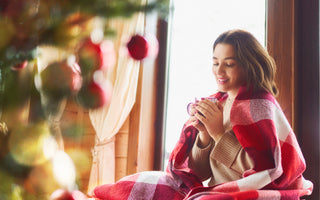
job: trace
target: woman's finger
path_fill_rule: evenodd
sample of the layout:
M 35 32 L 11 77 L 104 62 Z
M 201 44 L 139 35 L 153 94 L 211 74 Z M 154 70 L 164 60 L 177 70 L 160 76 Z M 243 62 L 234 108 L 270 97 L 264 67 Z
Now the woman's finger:
M 197 111 L 198 112 L 203 116 L 206 118 L 209 118 L 214 116 L 216 112 L 217 113 L 220 112 L 218 108 L 214 109 L 205 105 L 197 105 L 195 108 Z
M 205 124 L 207 122 L 206 118 L 202 113 L 198 112 L 194 115 L 202 124 Z
M 211 111 L 216 111 L 220 110 L 217 104 L 218 103 L 215 103 L 209 100 L 205 99 L 200 102 L 196 104 L 198 105 L 208 110 L 208 111 L 213 110 Z

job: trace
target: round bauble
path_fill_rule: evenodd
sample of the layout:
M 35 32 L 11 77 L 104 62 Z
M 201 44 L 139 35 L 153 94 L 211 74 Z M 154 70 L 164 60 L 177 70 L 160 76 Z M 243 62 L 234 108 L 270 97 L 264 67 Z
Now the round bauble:
M 11 67 L 11 69 L 16 71 L 24 69 L 28 64 L 28 63 L 27 59 L 26 61 L 24 61 L 15 65 Z
M 74 63 L 70 64 L 66 61 L 61 61 L 63 62 L 54 62 L 48 65 L 40 74 L 40 87 L 41 91 L 53 97 L 61 98 L 61 97 L 70 95 L 76 92 L 80 89 L 82 80 L 79 69 L 80 69 L 77 63 Z
M 111 95 L 110 96 L 111 91 L 107 90 L 105 87 L 100 84 L 95 82 L 96 81 L 89 81 L 88 83 L 84 84 L 80 90 L 77 95 L 77 100 L 80 105 L 86 108 L 90 109 L 94 109 L 99 108 L 105 105 L 109 100 Z
M 128 43 L 127 44 L 128 51 L 131 57 L 137 60 L 141 60 L 147 57 L 149 49 L 149 44 L 147 40 L 142 36 L 138 34 L 133 36 L 132 36 Z
M 78 58 L 78 62 L 82 72 L 84 76 L 93 74 L 95 70 L 100 70 L 103 66 L 103 53 L 100 44 L 98 44 L 94 43 L 91 39 L 87 39 L 82 42 L 78 48 L 77 54 Z
M 71 193 L 67 190 L 63 189 L 58 189 L 54 191 L 50 196 L 50 200 L 74 200 L 74 198 L 73 198 Z

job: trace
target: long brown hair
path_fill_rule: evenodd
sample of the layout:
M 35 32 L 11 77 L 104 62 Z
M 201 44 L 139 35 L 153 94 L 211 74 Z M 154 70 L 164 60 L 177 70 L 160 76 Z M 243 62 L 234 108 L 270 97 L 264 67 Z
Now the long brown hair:
M 246 31 L 237 29 L 238 30 L 231 30 L 223 33 L 215 40 L 213 47 L 213 51 L 217 45 L 217 44 L 222 43 L 228 44 L 233 46 L 235 53 L 236 59 L 240 66 L 244 67 L 247 74 L 247 81 L 248 87 L 252 87 L 256 90 L 263 88 L 271 93 L 275 96 L 279 95 L 278 94 L 278 90 L 276 86 L 275 80 L 276 66 L 274 59 L 270 56 L 266 50 L 258 41 L 252 34 Z

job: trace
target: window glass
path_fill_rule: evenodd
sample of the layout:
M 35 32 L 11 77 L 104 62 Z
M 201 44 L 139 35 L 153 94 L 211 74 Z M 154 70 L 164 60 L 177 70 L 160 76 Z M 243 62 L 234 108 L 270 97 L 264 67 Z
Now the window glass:
M 232 29 L 244 29 L 250 32 L 264 45 L 265 43 L 265 0 L 201 0 L 197 1 L 191 0 L 173 0 L 173 11 L 169 20 L 170 30 L 170 45 L 170 54 L 168 63 L 169 67 L 168 93 L 166 117 L 165 153 L 164 168 L 166 168 L 168 157 L 173 149 L 179 137 L 183 125 L 188 118 L 186 110 L 187 104 L 192 101 L 197 97 L 207 96 L 216 92 L 216 84 L 211 70 L 212 62 L 212 46 L 214 41 L 220 33 Z

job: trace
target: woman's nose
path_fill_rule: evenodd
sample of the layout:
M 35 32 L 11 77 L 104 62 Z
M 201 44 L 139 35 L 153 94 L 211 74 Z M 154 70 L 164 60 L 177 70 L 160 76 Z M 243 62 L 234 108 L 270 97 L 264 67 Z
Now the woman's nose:
M 216 74 L 219 74 L 217 75 L 222 74 L 224 73 L 224 69 L 222 65 L 218 65 L 216 68 Z

